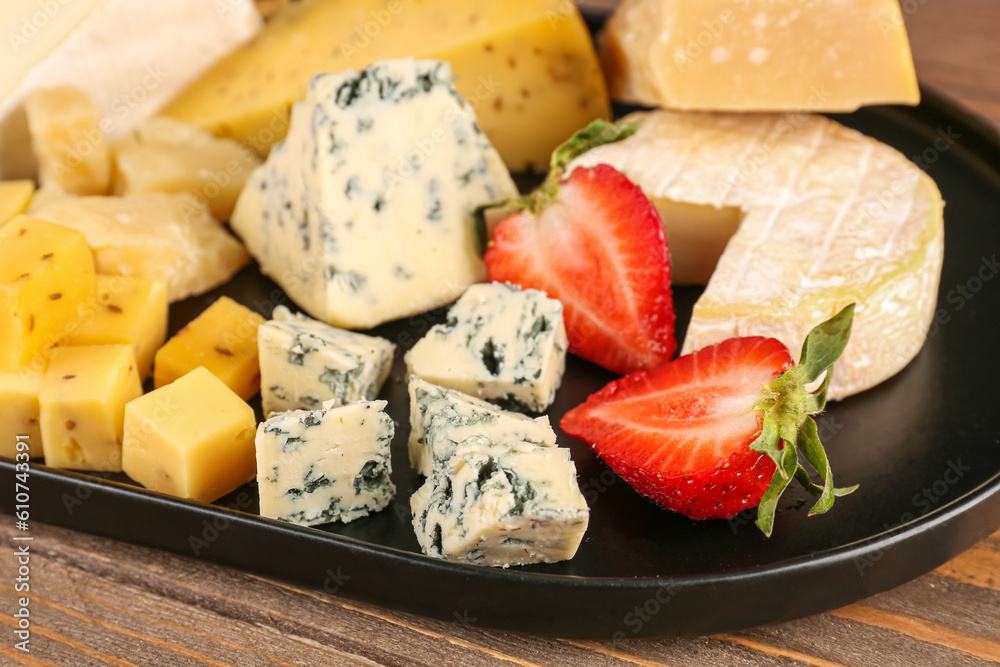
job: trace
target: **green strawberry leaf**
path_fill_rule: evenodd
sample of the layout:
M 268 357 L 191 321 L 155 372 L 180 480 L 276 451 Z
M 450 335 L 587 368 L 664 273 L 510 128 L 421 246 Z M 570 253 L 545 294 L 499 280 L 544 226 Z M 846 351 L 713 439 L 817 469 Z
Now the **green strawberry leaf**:
M 783 451 L 781 447 L 781 440 L 779 434 L 779 425 L 777 419 L 769 413 L 764 415 L 761 434 L 758 437 L 750 446 L 752 450 L 769 456 L 778 468 L 778 471 L 783 472 L 782 464 L 783 456 Z
M 792 446 L 787 446 L 782 450 L 784 453 L 780 467 L 781 474 L 775 474 L 772 478 L 770 485 L 763 495 L 758 508 L 758 516 L 756 524 L 766 537 L 770 537 L 772 531 L 778 500 L 794 476 L 798 466 L 796 448 Z
M 640 126 L 640 122 L 614 123 L 602 120 L 596 120 L 577 132 L 565 142 L 555 149 L 552 155 L 550 165 L 550 178 L 555 174 L 557 178 L 561 176 L 568 164 L 574 159 L 599 146 L 620 141 L 627 138 L 636 132 Z
M 807 418 L 800 428 L 797 446 L 805 458 L 823 479 L 820 496 L 816 503 L 809 511 L 809 516 L 825 513 L 834 505 L 834 491 L 832 471 L 824 448 L 819 439 L 815 421 L 811 418 Z
M 841 355 L 848 343 L 850 336 L 855 308 L 855 304 L 850 304 L 832 318 L 815 327 L 808 335 L 804 341 L 800 357 L 799 366 L 804 369 L 806 382 L 813 382 L 825 371 L 829 369 Z

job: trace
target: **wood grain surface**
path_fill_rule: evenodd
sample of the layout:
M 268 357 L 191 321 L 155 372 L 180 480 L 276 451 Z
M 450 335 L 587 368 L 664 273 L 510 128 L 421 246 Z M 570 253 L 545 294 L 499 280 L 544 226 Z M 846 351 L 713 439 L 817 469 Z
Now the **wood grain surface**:
M 460 623 L 429 620 L 260 577 L 234 569 L 38 523 L 32 523 L 31 582 L 31 654 L 14 651 L 16 562 L 12 555 L 13 519 L 0 515 L 0 531 L 5 547 L 0 569 L 1 664 L 88 666 L 93 665 L 459 665 L 551 665 L 792 666 L 968 666 L 1000 663 L 1000 531 L 932 573 L 903 586 L 827 614 L 733 634 L 690 639 L 638 640 L 604 643 L 550 639 L 488 631 Z M 921 81 L 943 92 L 1000 127 L 1000 0 L 901 0 Z M 591 7 L 613 6 L 613 0 L 587 0 Z

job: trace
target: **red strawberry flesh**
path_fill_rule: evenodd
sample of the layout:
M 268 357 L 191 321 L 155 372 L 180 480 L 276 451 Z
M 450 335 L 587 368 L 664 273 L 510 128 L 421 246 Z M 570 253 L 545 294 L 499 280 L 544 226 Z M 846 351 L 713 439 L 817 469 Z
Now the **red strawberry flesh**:
M 569 435 L 588 442 L 610 467 L 636 489 L 662 505 L 693 518 L 728 518 L 759 503 L 775 472 L 775 464 L 768 456 L 749 449 L 761 430 L 764 413 L 754 408 L 762 401 L 764 385 L 794 364 L 788 349 L 777 339 L 750 337 L 729 340 L 682 357 L 649 372 L 638 372 L 613 382 L 564 416 L 560 425 Z
M 542 290 L 563 302 L 570 351 L 618 373 L 652 369 L 668 362 L 676 348 L 668 253 L 660 216 L 641 190 L 609 165 L 599 165 L 591 169 L 579 168 L 560 184 L 554 200 L 542 204 L 537 215 L 525 210 L 498 222 L 485 257 L 490 279 Z

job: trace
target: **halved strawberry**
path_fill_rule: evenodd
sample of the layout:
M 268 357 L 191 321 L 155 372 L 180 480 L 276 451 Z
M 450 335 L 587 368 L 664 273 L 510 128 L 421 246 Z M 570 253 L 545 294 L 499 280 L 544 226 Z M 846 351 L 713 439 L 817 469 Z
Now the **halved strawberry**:
M 565 166 L 574 158 L 599 144 L 620 140 L 635 131 L 634 124 L 613 125 L 600 120 L 578 133 L 555 152 L 547 182 L 532 194 L 509 202 L 523 209 L 499 222 L 484 256 L 490 279 L 542 290 L 563 303 L 570 351 L 619 373 L 656 368 L 670 359 L 676 348 L 668 250 L 659 213 L 639 188 L 609 165 L 576 169 L 564 180 Z
M 793 475 L 820 497 L 810 514 L 827 512 L 836 497 L 855 490 L 834 488 L 831 470 L 810 415 L 822 411 L 834 363 L 848 342 L 853 316 L 853 304 L 811 331 L 803 346 L 800 365 L 795 366 L 787 348 L 777 339 L 759 337 L 733 338 L 682 357 L 650 372 L 638 372 L 610 383 L 564 416 L 560 425 L 569 435 L 588 442 L 607 463 L 635 489 L 668 508 L 697 519 L 733 517 L 742 510 L 758 506 L 758 526 L 769 536 L 778 499 Z M 799 460 L 800 453 L 823 478 L 823 486 L 814 485 Z M 825 373 L 825 379 L 816 392 L 808 393 L 804 388 Z

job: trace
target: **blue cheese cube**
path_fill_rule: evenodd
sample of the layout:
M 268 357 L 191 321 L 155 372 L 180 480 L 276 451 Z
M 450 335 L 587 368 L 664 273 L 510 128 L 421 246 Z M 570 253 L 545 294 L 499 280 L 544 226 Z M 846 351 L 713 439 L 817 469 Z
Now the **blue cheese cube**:
M 390 445 L 394 432 L 393 420 L 384 412 L 386 401 L 371 401 L 337 407 L 330 401 L 318 410 L 298 410 L 277 414 L 259 425 L 256 435 L 257 478 L 262 516 L 302 525 L 313 525 L 336 521 L 349 522 L 385 508 L 396 492 L 391 479 Z
M 444 469 L 437 470 L 411 498 L 414 529 L 423 552 L 436 558 L 496 567 L 567 560 L 575 555 L 589 522 L 589 510 L 577 483 L 576 471 L 567 449 L 522 443 L 495 444 L 482 437 L 475 436 L 460 444 Z
M 541 446 L 556 446 L 556 436 L 546 415 L 533 419 L 521 414 L 502 410 L 491 404 L 460 392 L 431 384 L 412 375 L 409 381 L 410 409 L 410 423 L 409 456 L 411 465 L 421 474 L 430 476 L 433 469 L 443 467 L 453 455 L 458 444 L 475 435 L 483 436 L 493 443 L 524 441 Z
M 508 409 L 529 412 L 543 412 L 553 401 L 564 372 L 567 341 L 561 302 L 547 297 L 544 292 L 507 284 L 489 283 L 471 286 L 449 311 L 445 323 L 434 326 L 405 356 L 408 372 L 440 386 L 451 388 L 495 403 Z
M 315 409 L 328 400 L 335 405 L 345 405 L 363 400 L 374 400 L 389 374 L 395 352 L 395 345 L 384 339 L 339 329 L 300 314 L 293 314 L 282 305 L 274 309 L 272 319 L 259 326 L 258 336 L 262 405 L 265 414 L 296 409 Z
M 429 310 L 453 301 L 465 288 L 486 278 L 472 220 L 476 206 L 519 195 L 509 173 L 477 122 L 474 110 L 455 89 L 449 64 L 437 61 L 404 59 L 376 62 L 363 70 L 314 74 L 304 99 L 293 106 L 287 139 L 275 145 L 265 163 L 250 174 L 231 219 L 231 227 L 243 240 L 263 272 L 274 279 L 292 299 L 314 317 L 344 328 L 370 328 L 380 323 Z

